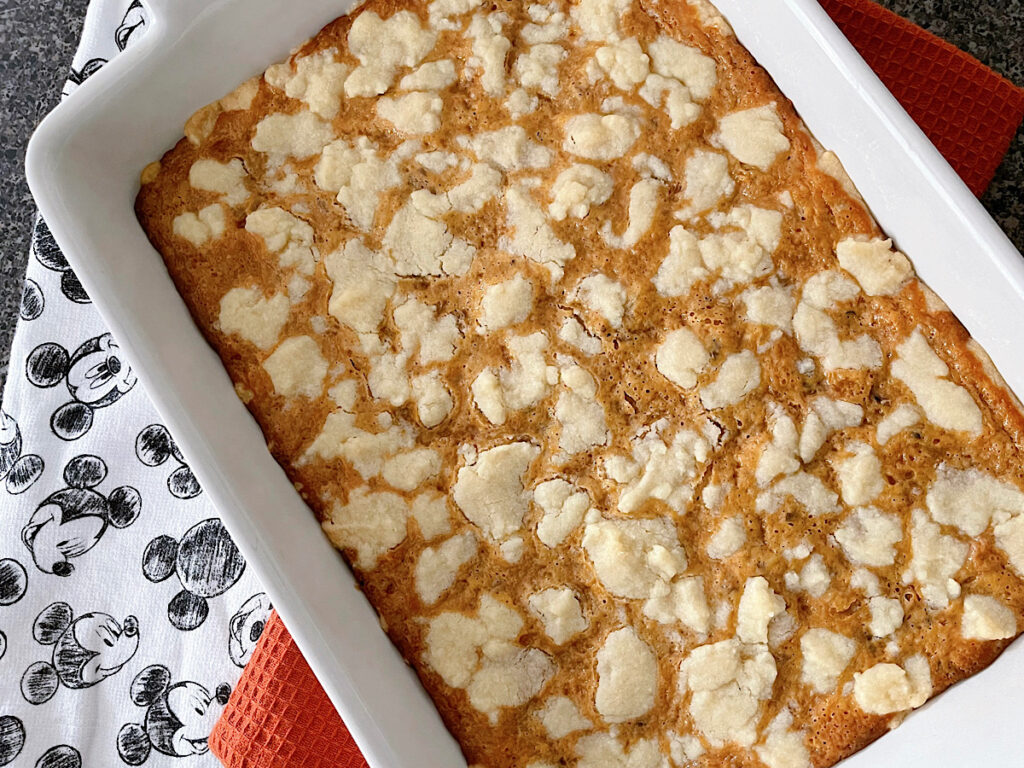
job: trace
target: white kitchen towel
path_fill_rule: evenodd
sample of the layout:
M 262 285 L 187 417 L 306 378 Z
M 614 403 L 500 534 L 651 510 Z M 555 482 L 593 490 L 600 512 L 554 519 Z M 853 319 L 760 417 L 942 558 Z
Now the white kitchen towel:
M 271 609 L 268 600 L 217 517 L 125 359 L 42 221 L 37 221 L 0 418 L 0 765 L 46 768 L 116 768 L 119 764 L 202 768 L 218 764 L 207 748 L 207 737 L 252 650 Z M 138 0 L 94 0 L 88 10 L 82 40 L 64 91 L 65 96 L 144 33 L 148 14 Z

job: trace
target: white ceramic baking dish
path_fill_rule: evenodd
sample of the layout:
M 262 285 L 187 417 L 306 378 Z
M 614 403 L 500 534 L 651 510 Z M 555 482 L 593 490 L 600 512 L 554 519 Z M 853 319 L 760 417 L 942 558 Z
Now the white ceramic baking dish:
M 374 613 L 265 446 L 259 429 L 239 402 L 218 358 L 204 341 L 132 212 L 141 168 L 175 143 L 189 114 L 286 55 L 292 47 L 353 6 L 351 0 L 149 0 L 155 19 L 144 38 L 95 75 L 42 123 L 28 148 L 27 177 L 43 216 L 139 374 L 160 413 L 189 458 L 190 463 L 373 768 L 445 768 L 466 764 L 426 695 L 379 628 Z M 1009 241 L 813 0 L 717 0 L 741 40 L 776 79 L 821 142 L 836 151 L 882 225 L 988 351 L 1012 388 L 1024 395 L 1024 355 L 1019 354 L 1024 303 L 1024 263 Z M 895 736 L 879 741 L 846 763 L 851 768 L 884 765 L 916 766 L 1021 765 L 1017 728 L 1024 701 L 1024 647 L 1018 642 L 991 668 L 913 715 Z

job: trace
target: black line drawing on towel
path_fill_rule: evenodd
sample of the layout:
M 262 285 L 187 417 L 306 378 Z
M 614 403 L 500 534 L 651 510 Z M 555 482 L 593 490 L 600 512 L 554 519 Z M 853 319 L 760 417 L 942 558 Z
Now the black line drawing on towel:
M 118 49 L 122 51 L 133 41 L 139 38 L 144 31 L 147 19 L 141 0 L 132 0 L 120 24 L 115 31 L 114 38 Z
M 109 60 L 99 57 L 89 59 L 83 66 L 77 69 L 73 66 L 69 69 L 68 79 L 62 90 L 62 96 L 67 96 L 99 70 Z
M 40 218 L 37 222 L 32 235 L 31 250 L 41 265 L 50 270 L 60 273 L 61 291 L 68 300 L 78 304 L 91 304 L 91 300 L 57 244 L 46 222 Z M 90 72 L 82 78 L 82 82 L 93 72 Z M 72 70 L 72 81 L 74 81 L 74 70 Z M 88 62 L 86 68 L 93 62 Z
M 0 716 L 0 766 L 7 765 L 17 758 L 24 746 L 26 736 L 24 726 L 20 719 L 12 715 Z
M 40 705 L 53 697 L 60 685 L 70 689 L 81 689 L 90 687 L 117 673 L 136 653 L 140 641 L 138 621 L 134 616 L 127 616 L 122 623 L 107 613 L 91 612 L 75 618 L 71 607 L 65 602 L 55 602 L 44 608 L 37 616 L 32 628 L 33 637 L 41 646 L 53 646 L 50 661 L 33 662 L 26 670 L 21 679 L 22 696 L 31 704 Z
M 213 693 L 201 684 L 190 681 L 171 683 L 172 676 L 168 668 L 161 665 L 151 665 L 140 672 L 131 684 L 130 697 L 135 706 L 146 708 L 142 723 L 129 723 L 122 726 L 117 737 L 117 750 L 122 760 L 129 765 L 136 766 L 145 763 L 153 750 L 173 758 L 208 753 L 208 737 L 230 695 L 231 689 L 227 682 L 218 685 Z
M 234 664 L 244 668 L 249 661 L 273 609 L 268 595 L 260 591 L 247 599 L 229 620 L 229 656 Z
M 82 455 L 70 460 L 64 470 L 63 479 L 68 486 L 51 494 L 42 501 L 22 530 L 22 541 L 30 552 L 37 567 L 43 572 L 65 577 L 71 574 L 75 567 L 71 560 L 79 557 L 93 548 L 110 528 L 124 529 L 134 523 L 141 511 L 142 501 L 139 492 L 131 486 L 116 487 L 107 496 L 95 489 L 107 476 L 107 466 L 98 456 Z
M 61 406 L 53 413 L 50 423 L 52 431 L 57 437 L 68 441 L 78 439 L 92 428 L 95 411 L 115 403 L 135 386 L 137 378 L 122 354 L 118 345 L 109 332 L 87 340 L 71 354 L 60 344 L 53 342 L 41 343 L 29 355 L 26 361 L 26 376 L 31 383 L 42 388 L 50 388 L 64 382 L 73 400 Z
M 208 599 L 222 595 L 238 581 L 245 569 L 246 562 L 219 519 L 211 518 L 194 525 L 177 541 L 169 535 L 158 536 L 148 544 L 143 554 L 142 570 L 145 577 L 151 582 L 160 583 L 175 574 L 183 588 L 168 603 L 168 619 L 173 626 L 182 631 L 190 631 L 202 625 L 209 613 Z
M 0 559 L 0 606 L 11 605 L 21 600 L 27 589 L 27 573 L 23 565 L 18 561 L 12 558 Z
M 45 301 L 43 293 L 38 283 L 30 278 L 25 278 L 23 285 L 19 313 L 20 318 L 24 321 L 31 321 L 36 319 L 43 313 L 45 306 Z
M 162 465 L 172 456 L 179 466 L 170 473 L 167 482 L 169 492 L 178 499 L 190 499 L 200 494 L 202 490 L 198 482 L 167 429 L 162 424 L 153 424 L 144 428 L 137 436 L 135 446 L 136 455 L 143 464 L 152 467 Z
M 78 750 L 68 745 L 59 745 L 51 748 L 44 753 L 36 763 L 35 768 L 81 768 L 82 764 L 81 755 Z
M 44 467 L 44 462 L 40 456 L 33 454 L 22 455 L 23 442 L 20 428 L 15 419 L 5 412 L 0 411 L 0 480 L 4 480 L 8 493 L 19 494 L 27 490 L 39 479 Z

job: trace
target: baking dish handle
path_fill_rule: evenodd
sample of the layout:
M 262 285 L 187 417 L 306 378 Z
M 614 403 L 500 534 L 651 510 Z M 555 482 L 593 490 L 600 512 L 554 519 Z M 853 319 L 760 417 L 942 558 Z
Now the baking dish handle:
M 218 0 L 143 0 L 152 17 L 153 27 L 175 34 L 183 31 L 206 10 L 218 4 Z

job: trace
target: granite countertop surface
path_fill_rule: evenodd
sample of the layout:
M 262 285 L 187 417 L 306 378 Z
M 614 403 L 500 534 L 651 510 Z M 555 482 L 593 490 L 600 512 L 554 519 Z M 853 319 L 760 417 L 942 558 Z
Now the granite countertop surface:
M 0 234 L 0 390 L 6 377 L 10 344 L 16 323 L 35 210 L 24 177 L 25 146 L 34 127 L 56 103 L 82 28 L 88 0 L 0 0 Z M 968 52 L 1018 84 L 1024 86 L 1024 0 L 881 0 L 882 4 Z M 1024 248 L 1024 131 L 1018 133 L 983 202 L 1020 250 Z

